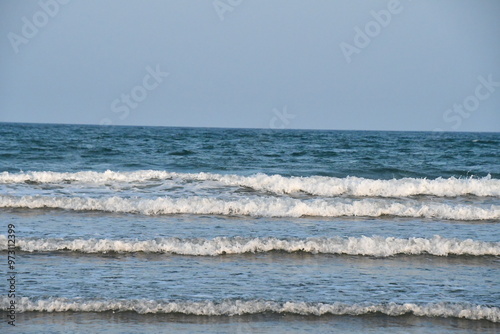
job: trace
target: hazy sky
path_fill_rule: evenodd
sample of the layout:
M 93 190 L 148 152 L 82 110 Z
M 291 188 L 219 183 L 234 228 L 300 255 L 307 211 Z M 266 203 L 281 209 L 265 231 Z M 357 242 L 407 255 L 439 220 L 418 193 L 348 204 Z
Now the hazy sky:
M 0 121 L 140 125 L 334 129 L 395 130 L 500 131 L 500 0 L 355 1 L 311 0 L 160 0 L 156 1 L 130 0 L 0 0 Z

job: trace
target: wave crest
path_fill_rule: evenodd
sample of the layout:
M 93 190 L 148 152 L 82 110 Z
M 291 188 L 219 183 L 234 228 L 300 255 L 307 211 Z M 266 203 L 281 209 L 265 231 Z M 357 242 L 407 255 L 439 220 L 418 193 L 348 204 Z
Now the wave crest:
M 430 218 L 457 220 L 477 220 L 500 219 L 500 206 L 490 205 L 489 208 L 470 205 L 454 204 L 440 204 L 436 203 L 422 204 L 415 201 L 405 202 L 390 200 L 380 200 L 366 199 L 348 202 L 341 200 L 301 200 L 289 198 L 264 197 L 229 200 L 199 197 L 175 198 L 164 197 L 153 199 L 132 199 L 116 197 L 104 198 L 67 197 L 31 196 L 16 197 L 12 196 L 0 196 L 0 208 L 20 208 L 39 209 L 46 208 L 85 211 L 99 211 L 123 213 L 136 213 L 148 215 L 187 214 L 216 215 L 235 215 L 265 217 L 303 217 L 307 216 L 328 217 L 356 216 L 365 217 L 378 217 L 386 215 L 399 217 Z
M 234 254 L 255 253 L 276 251 L 293 252 L 303 252 L 315 254 L 341 254 L 386 257 L 400 254 L 415 255 L 429 254 L 437 256 L 460 255 L 483 256 L 500 256 L 500 242 L 485 242 L 481 241 L 449 239 L 438 236 L 429 239 L 419 238 L 399 239 L 401 238 L 375 236 L 369 237 L 357 238 L 352 237 L 346 238 L 337 237 L 327 238 L 287 239 L 267 238 L 219 237 L 212 239 L 201 239 L 159 238 L 152 240 L 137 241 L 131 240 L 87 239 L 66 240 L 62 239 L 18 239 L 15 244 L 20 250 L 30 252 L 41 252 L 67 250 L 76 252 L 91 253 L 121 252 L 126 253 L 140 252 L 157 253 L 167 253 L 196 256 L 215 256 L 227 254 Z M 0 235 L 0 250 L 7 250 L 7 239 L 6 235 Z
M 53 298 L 36 300 L 25 297 L 16 300 L 16 312 L 106 312 L 110 311 L 127 312 L 135 312 L 141 314 L 164 314 L 177 313 L 189 315 L 208 316 L 228 316 L 265 313 L 308 315 L 320 316 L 329 315 L 349 315 L 358 316 L 367 314 L 380 313 L 391 316 L 413 315 L 423 317 L 449 317 L 473 320 L 487 320 L 494 322 L 500 322 L 500 308 L 462 303 L 433 303 L 420 305 L 412 303 L 398 304 L 394 303 L 380 304 L 370 304 L 366 303 L 356 304 L 332 303 L 285 302 L 281 303 L 273 301 L 253 300 L 226 300 L 218 302 L 210 301 L 165 301 L 143 300 L 89 300 L 58 298 Z M 0 297 L 0 306 L 5 312 L 9 304 L 7 297 Z
M 288 194 L 302 192 L 317 196 L 338 196 L 342 195 L 378 197 L 404 197 L 422 195 L 453 197 L 469 195 L 480 196 L 500 196 L 500 179 L 492 179 L 489 175 L 482 178 L 442 178 L 432 179 L 409 178 L 386 180 L 379 180 L 354 177 L 341 178 L 320 176 L 298 177 L 286 177 L 279 175 L 256 174 L 248 176 L 207 173 L 180 173 L 150 170 L 142 170 L 131 172 L 116 172 L 108 170 L 104 172 L 84 171 L 69 173 L 62 173 L 46 171 L 14 173 L 4 172 L 0 173 L 0 183 L 63 183 L 72 182 L 94 184 L 103 184 L 111 182 L 127 183 L 132 182 L 146 182 L 154 180 L 203 181 L 216 181 L 225 186 L 246 187 L 259 191 L 263 191 L 278 194 Z

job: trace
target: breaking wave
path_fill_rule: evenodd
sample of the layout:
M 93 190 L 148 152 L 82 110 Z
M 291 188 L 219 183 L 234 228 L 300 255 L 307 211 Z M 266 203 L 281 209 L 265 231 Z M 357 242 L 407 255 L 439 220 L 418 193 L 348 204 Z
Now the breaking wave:
M 403 197 L 419 195 L 427 195 L 452 197 L 469 195 L 482 196 L 500 196 L 500 179 L 492 179 L 489 175 L 482 178 L 442 178 L 432 179 L 409 178 L 386 180 L 381 180 L 352 177 L 341 178 L 320 176 L 300 177 L 286 177 L 279 175 L 256 174 L 251 176 L 227 175 L 208 173 L 179 173 L 163 171 L 145 170 L 130 172 L 116 172 L 108 170 L 104 172 L 84 171 L 72 173 L 62 173 L 46 171 L 13 173 L 5 172 L 0 173 L 0 183 L 66 183 L 71 182 L 93 184 L 103 184 L 113 182 L 144 182 L 156 180 L 203 181 L 215 181 L 225 186 L 244 186 L 255 190 L 279 194 L 288 194 L 302 192 L 319 196 L 338 196 L 343 195 L 381 197 Z
M 500 322 L 500 308 L 462 303 L 441 303 L 419 304 L 409 303 L 399 304 L 395 303 L 377 304 L 362 303 L 358 304 L 330 303 L 286 302 L 282 303 L 273 301 L 253 300 L 224 300 L 219 302 L 209 301 L 169 301 L 139 300 L 92 300 L 53 298 L 37 300 L 23 297 L 16 300 L 16 312 L 135 312 L 141 314 L 170 314 L 175 313 L 202 316 L 227 316 L 268 313 L 306 315 L 322 316 L 327 315 L 344 315 L 359 316 L 368 314 L 379 313 L 391 316 L 413 315 L 423 317 L 447 317 L 475 320 L 487 320 L 493 322 Z M 1 309 L 6 311 L 10 300 L 3 296 L 0 300 Z
M 226 254 L 236 254 L 279 251 L 290 252 L 303 252 L 317 254 L 341 254 L 386 257 L 400 254 L 413 255 L 428 254 L 438 256 L 459 255 L 482 256 L 500 256 L 500 242 L 485 242 L 481 241 L 449 239 L 438 236 L 429 239 L 423 238 L 414 238 L 404 239 L 378 236 L 364 237 L 358 238 L 351 237 L 347 238 L 336 237 L 327 238 L 287 239 L 267 238 L 219 237 L 212 239 L 197 238 L 193 239 L 167 238 L 140 241 L 134 240 L 86 239 L 65 240 L 61 239 L 16 239 L 16 247 L 23 251 L 34 252 L 58 251 L 63 250 L 87 253 L 128 252 L 168 253 L 183 255 L 202 256 L 216 256 Z M 7 250 L 7 239 L 6 235 L 0 235 L 0 250 Z
M 304 200 L 271 197 L 243 198 L 235 200 L 228 200 L 198 197 L 174 198 L 164 197 L 153 199 L 134 199 L 117 197 L 103 198 L 71 197 L 27 196 L 18 197 L 14 196 L 0 196 L 0 208 L 21 208 L 38 209 L 45 208 L 87 211 L 100 211 L 122 213 L 135 213 L 149 215 L 182 214 L 227 215 L 235 215 L 269 217 L 303 217 L 307 216 L 328 217 L 356 216 L 367 217 L 378 217 L 386 215 L 399 217 L 432 218 L 455 220 L 485 220 L 500 219 L 500 206 L 494 205 L 483 207 L 470 205 L 433 203 L 422 204 L 415 201 L 405 202 L 386 199 L 382 200 L 366 199 L 347 202 L 342 200 L 326 200 L 322 199 Z

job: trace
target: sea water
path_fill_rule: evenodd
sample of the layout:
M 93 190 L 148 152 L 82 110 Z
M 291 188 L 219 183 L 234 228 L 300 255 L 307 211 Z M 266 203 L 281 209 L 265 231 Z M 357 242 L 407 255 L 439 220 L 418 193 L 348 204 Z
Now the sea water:
M 400 333 L 497 332 L 500 328 L 500 133 L 379 132 L 231 129 L 14 124 L 0 123 L 0 214 L 1 284 L 2 331 L 33 333 L 172 333 L 240 333 L 361 332 Z M 15 298 L 8 297 L 8 224 L 15 226 Z M 15 327 L 8 324 L 8 306 L 15 301 Z

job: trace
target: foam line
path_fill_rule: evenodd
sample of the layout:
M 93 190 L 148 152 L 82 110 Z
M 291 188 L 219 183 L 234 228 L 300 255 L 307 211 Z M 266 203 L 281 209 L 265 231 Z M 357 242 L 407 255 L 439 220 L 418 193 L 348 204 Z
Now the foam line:
M 379 313 L 391 316 L 411 315 L 425 317 L 459 318 L 473 320 L 487 320 L 493 322 L 500 322 L 500 309 L 496 307 L 491 307 L 479 305 L 456 303 L 441 303 L 419 304 L 410 303 L 400 304 L 395 303 L 377 304 L 364 303 L 358 304 L 330 303 L 317 303 L 297 302 L 293 301 L 281 303 L 273 301 L 253 300 L 194 301 L 165 301 L 143 300 L 88 300 L 59 298 L 39 299 L 37 300 L 23 297 L 16 300 L 16 312 L 107 312 L 111 311 L 126 312 L 135 312 L 141 314 L 169 314 L 174 313 L 203 316 L 227 316 L 268 313 L 307 315 L 321 316 L 328 315 L 343 315 L 360 316 L 368 314 Z M 10 303 L 6 296 L 1 296 L 0 301 L 0 308 L 5 311 Z
M 258 253 L 276 251 L 291 252 L 303 252 L 315 254 L 340 254 L 385 257 L 401 254 L 412 255 L 428 254 L 438 256 L 460 255 L 475 256 L 500 256 L 500 242 L 486 242 L 480 241 L 451 239 L 435 236 L 429 239 L 423 238 L 410 238 L 406 239 L 376 236 L 368 237 L 364 236 L 359 238 L 352 237 L 346 238 L 337 237 L 327 238 L 287 239 L 267 238 L 219 237 L 211 239 L 198 238 L 192 239 L 168 238 L 160 238 L 140 241 L 134 240 L 82 239 L 67 240 L 54 238 L 50 239 L 16 239 L 16 245 L 21 251 L 32 252 L 69 251 L 87 253 L 105 253 L 110 252 L 133 253 L 137 252 L 158 253 L 166 253 L 196 256 L 216 256 L 226 254 Z M 7 236 L 0 234 L 0 250 L 7 250 Z
M 355 177 L 347 177 L 343 178 L 316 176 L 304 177 L 286 177 L 279 175 L 256 174 L 248 176 L 207 173 L 180 173 L 150 170 L 142 170 L 131 172 L 116 172 L 108 170 L 104 172 L 85 171 L 70 173 L 62 173 L 46 171 L 13 173 L 5 172 L 0 173 L 0 183 L 65 183 L 72 182 L 88 184 L 105 184 L 114 183 L 145 182 L 162 180 L 193 181 L 215 181 L 227 186 L 237 187 L 241 186 L 277 194 L 288 194 L 302 192 L 319 196 L 338 196 L 342 195 L 380 197 L 405 197 L 419 195 L 446 196 L 451 197 L 470 195 L 481 196 L 500 196 L 500 179 L 492 179 L 489 175 L 482 178 L 457 178 L 453 177 L 432 179 L 410 178 L 383 180 L 370 179 Z
M 184 214 L 213 215 L 236 215 L 266 217 L 303 217 L 307 216 L 328 217 L 356 216 L 367 217 L 378 217 L 386 215 L 399 217 L 432 218 L 455 220 L 489 220 L 500 219 L 500 206 L 496 205 L 482 206 L 456 204 L 431 203 L 423 204 L 416 201 L 401 201 L 389 199 L 365 199 L 347 202 L 340 199 L 329 199 L 300 200 L 289 198 L 264 197 L 244 198 L 232 200 L 198 197 L 174 198 L 164 197 L 153 199 L 121 198 L 119 197 L 101 198 L 36 196 L 0 196 L 0 208 L 20 208 L 39 209 L 46 208 L 85 211 L 100 211 L 122 213 L 135 213 L 149 215 Z

